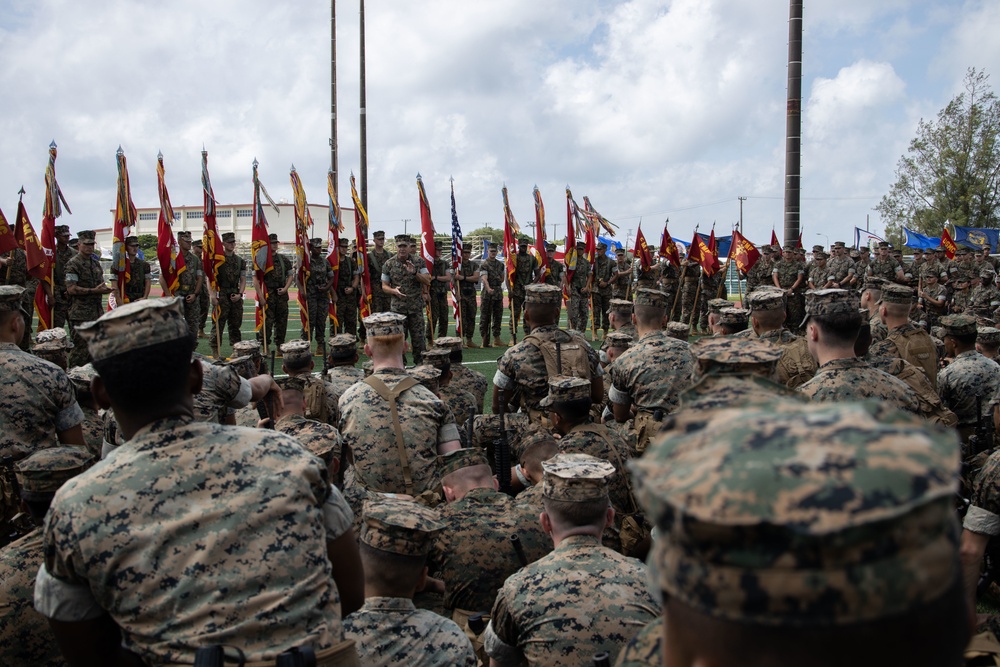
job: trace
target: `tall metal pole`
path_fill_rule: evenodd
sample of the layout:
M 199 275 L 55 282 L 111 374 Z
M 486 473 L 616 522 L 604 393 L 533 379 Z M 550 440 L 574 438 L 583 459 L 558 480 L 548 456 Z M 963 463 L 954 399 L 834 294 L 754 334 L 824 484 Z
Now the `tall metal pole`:
M 360 140 L 361 144 L 360 171 L 360 196 L 362 204 L 367 212 L 369 208 L 367 197 L 367 142 L 366 119 L 366 76 L 365 53 L 365 0 L 360 0 Z
M 333 173 L 333 187 L 335 195 L 339 193 L 338 148 L 337 115 L 337 99 L 336 76 L 337 71 L 336 58 L 336 0 L 331 0 L 331 132 L 330 136 L 331 158 L 331 169 Z
M 786 247 L 795 247 L 800 233 L 801 139 L 801 86 L 802 64 L 802 22 L 803 0 L 790 0 L 788 50 L 787 96 L 786 117 L 786 152 L 784 206 L 784 242 Z
M 747 197 L 743 196 L 738 197 L 740 204 L 739 232 L 743 236 L 743 202 L 747 200 Z

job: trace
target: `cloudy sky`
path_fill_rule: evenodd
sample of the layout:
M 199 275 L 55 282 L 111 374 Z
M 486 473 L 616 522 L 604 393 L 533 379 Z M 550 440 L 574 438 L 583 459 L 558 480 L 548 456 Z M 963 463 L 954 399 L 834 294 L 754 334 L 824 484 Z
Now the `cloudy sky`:
M 565 234 L 565 185 L 580 202 L 584 195 L 628 237 L 640 224 L 652 243 L 669 216 L 672 234 L 687 240 L 697 224 L 727 234 L 743 210 L 746 235 L 760 242 L 782 226 L 788 3 L 784 0 L 424 0 L 367 0 L 368 200 L 372 226 L 393 233 L 417 227 L 419 217 L 415 175 L 421 172 L 440 232 L 449 229 L 448 178 L 454 177 L 462 227 L 502 226 L 501 187 L 506 182 L 515 216 L 524 224 L 533 222 L 532 187 L 537 184 L 546 202 L 550 236 Z M 12 219 L 21 184 L 32 220 L 40 220 L 47 147 L 52 138 L 59 144 L 58 179 L 74 214 L 63 218 L 75 230 L 110 226 L 115 194 L 115 152 L 120 143 L 128 158 L 135 204 L 156 207 L 155 156 L 163 151 L 173 204 L 200 204 L 200 149 L 206 145 L 217 200 L 225 204 L 250 202 L 253 158 L 272 197 L 291 199 L 288 169 L 294 162 L 312 202 L 326 204 L 325 181 L 330 158 L 330 3 L 253 0 L 0 0 L 0 134 L 0 208 Z M 960 89 L 967 67 L 985 68 L 1000 89 L 1000 3 L 989 0 L 805 0 L 802 217 L 805 245 L 852 239 L 854 226 L 884 229 L 873 208 L 892 183 L 894 170 L 921 118 L 932 118 Z M 337 10 L 340 199 L 349 202 L 348 173 L 359 171 L 359 2 L 340 0 Z

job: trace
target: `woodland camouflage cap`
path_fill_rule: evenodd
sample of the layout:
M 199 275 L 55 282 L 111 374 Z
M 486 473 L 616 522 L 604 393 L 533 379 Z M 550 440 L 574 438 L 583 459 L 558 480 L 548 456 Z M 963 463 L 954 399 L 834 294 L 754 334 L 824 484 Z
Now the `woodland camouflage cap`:
M 438 457 L 439 474 L 442 479 L 455 472 L 464 468 L 476 466 L 489 466 L 489 462 L 484 451 L 476 448 L 462 448 L 445 454 Z
M 558 501 L 579 502 L 586 502 L 608 498 L 607 478 L 615 472 L 614 466 L 605 460 L 581 453 L 560 453 L 542 463 L 543 473 L 543 497 Z
M 419 556 L 426 555 L 431 549 L 435 535 L 445 529 L 437 511 L 411 501 L 389 498 L 366 501 L 362 509 L 362 520 L 361 541 L 375 549 L 402 555 Z
M 809 404 L 780 401 L 751 409 L 719 411 L 702 430 L 659 438 L 632 467 L 638 486 L 637 497 L 661 533 L 651 555 L 662 589 L 682 603 L 713 617 L 754 624 L 815 627 L 862 622 L 901 613 L 915 605 L 932 601 L 948 590 L 960 575 L 957 549 L 958 529 L 953 504 L 959 466 L 959 444 L 955 432 L 874 402 Z

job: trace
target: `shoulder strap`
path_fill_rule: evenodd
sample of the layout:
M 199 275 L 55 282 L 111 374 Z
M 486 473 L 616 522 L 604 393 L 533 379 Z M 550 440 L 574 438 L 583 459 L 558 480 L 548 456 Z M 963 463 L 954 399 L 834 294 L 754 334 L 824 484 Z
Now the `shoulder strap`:
M 408 495 L 413 495 L 413 483 L 412 474 L 404 442 L 404 437 L 398 415 L 397 404 L 397 398 L 406 390 L 418 384 L 417 380 L 410 376 L 404 377 L 391 391 L 382 380 L 373 374 L 364 379 L 364 382 L 377 392 L 380 396 L 389 403 L 390 407 L 392 425 L 395 434 L 400 463 L 403 470 L 405 488 Z

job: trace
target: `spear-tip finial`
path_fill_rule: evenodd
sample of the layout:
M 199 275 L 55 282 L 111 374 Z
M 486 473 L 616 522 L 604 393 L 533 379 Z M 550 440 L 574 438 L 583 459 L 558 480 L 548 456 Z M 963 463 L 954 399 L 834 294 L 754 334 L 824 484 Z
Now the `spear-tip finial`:
M 258 168 L 259 164 L 258 160 L 255 157 L 252 163 L 252 165 L 255 170 Z
M 57 145 L 54 139 L 50 142 L 49 147 L 51 149 L 56 149 L 57 147 Z
M 454 182 L 454 180 L 453 175 L 449 177 L 449 182 L 453 184 Z
M 533 187 L 534 192 L 535 191 L 538 191 L 538 187 L 536 183 Z
M 158 161 L 161 161 L 162 163 L 163 157 L 162 151 L 158 151 L 157 157 Z
M 121 146 L 122 145 L 119 145 L 116 152 L 116 156 L 120 157 L 123 156 L 124 152 Z
M 205 144 L 203 143 L 202 151 L 201 152 L 203 156 L 206 155 L 207 155 L 207 150 Z
M 293 163 L 290 168 L 290 172 L 296 172 L 296 169 Z
M 421 174 L 418 172 L 416 176 L 416 178 L 418 181 L 422 180 Z
M 26 191 L 22 185 L 19 191 L 18 192 L 19 196 L 24 196 L 22 195 L 26 193 Z

